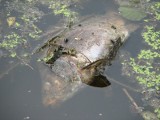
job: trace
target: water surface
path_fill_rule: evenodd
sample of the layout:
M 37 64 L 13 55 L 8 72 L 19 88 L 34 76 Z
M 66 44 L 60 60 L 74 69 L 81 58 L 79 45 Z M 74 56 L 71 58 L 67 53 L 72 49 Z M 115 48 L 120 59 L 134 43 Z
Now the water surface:
M 112 81 L 110 86 L 106 88 L 97 88 L 88 86 L 84 89 L 79 91 L 75 96 L 61 104 L 53 107 L 46 107 L 42 104 L 41 81 L 40 75 L 38 71 L 36 65 L 34 60 L 32 65 L 35 69 L 33 70 L 28 67 L 23 65 L 19 65 L 12 70 L 0 80 L 0 120 L 22 120 L 26 119 L 35 120 L 142 120 L 141 116 L 137 113 L 130 109 L 132 105 L 130 101 L 122 90 L 124 87 Z M 118 12 L 118 6 L 114 4 L 112 0 L 93 0 L 85 3 L 80 11 L 81 16 L 86 15 L 102 15 L 106 13 L 106 11 L 114 10 Z M 134 84 L 125 77 L 121 75 L 121 65 L 120 61 L 117 57 L 112 66 L 107 69 L 105 74 L 115 80 L 134 87 Z M 139 39 L 141 39 L 141 35 L 139 34 L 140 28 L 139 31 L 132 33 L 127 42 L 121 47 L 120 51 L 127 50 L 131 52 L 133 56 L 137 53 L 140 48 Z M 47 17 L 41 27 L 45 26 L 50 26 L 50 24 L 54 25 L 58 21 L 59 17 L 53 17 L 47 16 Z M 128 90 L 128 91 L 136 101 L 138 105 L 141 105 L 140 95 L 138 93 Z M 5 60 L 1 60 L 0 65 L 4 67 Z M 3 71 L 3 68 L 1 66 L 0 71 Z

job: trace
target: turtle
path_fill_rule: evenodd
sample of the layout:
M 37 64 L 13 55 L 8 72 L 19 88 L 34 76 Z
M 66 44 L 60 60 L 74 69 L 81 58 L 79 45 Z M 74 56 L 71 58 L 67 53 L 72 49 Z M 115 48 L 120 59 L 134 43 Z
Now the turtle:
M 36 49 L 36 53 L 40 53 L 41 57 L 41 62 L 38 63 L 40 67 L 41 76 L 42 80 L 42 85 L 43 105 L 48 106 L 58 104 L 63 102 L 67 100 L 76 93 L 82 88 L 84 88 L 85 84 L 96 87 L 106 87 L 111 84 L 107 78 L 103 73 L 106 65 L 110 66 L 116 55 L 121 45 L 125 42 L 128 37 L 130 32 L 123 23 L 123 20 L 119 16 L 115 15 L 114 17 L 98 16 L 94 16 L 80 23 L 76 24 L 69 28 L 65 29 L 60 32 L 56 34 L 54 33 L 53 37 L 48 40 L 40 47 Z

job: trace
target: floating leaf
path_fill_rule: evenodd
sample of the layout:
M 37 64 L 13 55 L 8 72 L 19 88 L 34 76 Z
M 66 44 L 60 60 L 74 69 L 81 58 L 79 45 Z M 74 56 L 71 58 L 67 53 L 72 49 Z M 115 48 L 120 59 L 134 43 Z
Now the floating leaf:
M 133 21 L 139 21 L 145 17 L 146 17 L 146 13 L 141 10 L 137 8 L 124 7 L 120 7 L 119 10 L 121 15 L 126 18 Z
M 15 22 L 16 18 L 14 17 L 9 17 L 8 16 L 7 21 L 9 27 L 13 25 Z

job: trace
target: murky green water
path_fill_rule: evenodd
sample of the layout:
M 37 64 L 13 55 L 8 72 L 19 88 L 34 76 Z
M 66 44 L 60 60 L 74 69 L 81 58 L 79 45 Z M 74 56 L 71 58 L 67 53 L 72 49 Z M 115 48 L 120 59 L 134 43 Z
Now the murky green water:
M 27 120 L 25 119 L 33 120 L 143 120 L 139 113 L 133 110 L 132 104 L 125 93 L 124 94 L 123 88 L 127 89 L 127 90 L 139 106 L 143 106 L 141 99 L 141 95 L 137 92 L 135 92 L 115 82 L 117 81 L 131 87 L 135 88 L 138 86 L 128 78 L 123 76 L 121 72 L 121 65 L 118 55 L 112 65 L 113 66 L 108 67 L 105 74 L 115 81 L 110 80 L 111 86 L 104 88 L 97 88 L 88 86 L 81 90 L 75 95 L 70 99 L 61 104 L 56 105 L 52 107 L 47 107 L 42 104 L 42 93 L 40 73 L 37 69 L 36 62 L 34 58 L 31 61 L 30 65 L 34 68 L 33 71 L 30 67 L 23 65 L 17 64 L 15 68 L 5 72 L 9 65 L 11 66 L 16 64 L 16 60 L 12 59 L 2 58 L 0 60 L 0 72 L 2 73 L 4 72 L 9 74 L 1 75 L 0 84 L 0 120 Z M 113 10 L 118 12 L 118 5 L 114 4 L 114 0 L 92 0 L 84 3 L 79 11 L 81 16 L 87 15 L 102 15 L 106 13 L 106 11 L 111 11 Z M 126 50 L 130 52 L 132 56 L 135 56 L 142 47 L 143 46 L 140 41 L 141 37 L 140 33 L 141 29 L 140 27 L 137 31 L 132 33 L 124 45 L 121 47 L 120 52 L 126 51 Z M 38 23 L 43 30 L 46 30 L 48 27 L 58 25 L 56 23 L 60 20 L 60 16 L 48 15 L 41 19 L 42 24 Z M 8 33 L 9 29 L 0 30 L 2 32 Z M 2 14 L 4 9 L 0 9 Z M 6 22 L 2 22 L 6 25 L 3 26 L 7 26 Z M 3 17 L 3 21 L 7 18 Z M 1 4 L 4 8 L 6 6 Z

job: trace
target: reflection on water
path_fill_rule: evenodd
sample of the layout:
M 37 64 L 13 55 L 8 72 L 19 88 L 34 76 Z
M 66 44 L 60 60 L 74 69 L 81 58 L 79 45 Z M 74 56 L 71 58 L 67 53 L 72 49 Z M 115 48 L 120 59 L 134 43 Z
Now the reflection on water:
M 45 107 L 42 103 L 42 92 L 41 87 L 42 82 L 34 60 L 32 62 L 33 70 L 29 67 L 21 65 L 10 71 L 8 75 L 3 76 L 0 81 L 0 100 L 1 98 L 0 106 L 1 104 L 0 111 L 0 119 L 5 120 L 21 120 L 25 119 L 38 120 L 81 120 L 124 120 L 143 120 L 138 113 L 133 113 L 130 109 L 131 103 L 125 94 L 122 89 L 123 87 L 111 81 L 112 85 L 106 88 L 98 88 L 87 86 L 70 99 L 61 104 L 51 107 Z M 81 12 L 82 15 L 95 14 L 104 14 L 106 10 L 116 9 L 118 6 L 114 5 L 112 0 L 108 1 L 104 0 L 99 1 L 95 0 L 92 0 L 92 2 L 87 2 L 83 7 L 85 8 Z M 111 67 L 106 70 L 106 74 L 112 78 L 120 82 L 124 83 L 128 80 L 121 75 L 120 68 L 120 61 L 116 60 Z M 132 45 L 135 41 L 133 35 L 129 39 L 130 41 L 125 44 L 121 49 L 132 50 L 126 46 Z M 139 98 L 139 94 L 129 90 L 128 91 L 140 106 L 141 102 Z M 135 36 L 141 36 L 137 33 L 134 33 Z M 4 70 L 1 66 L 0 71 Z M 4 65 L 1 60 L 0 64 Z M 133 87 L 135 85 L 129 84 Z

